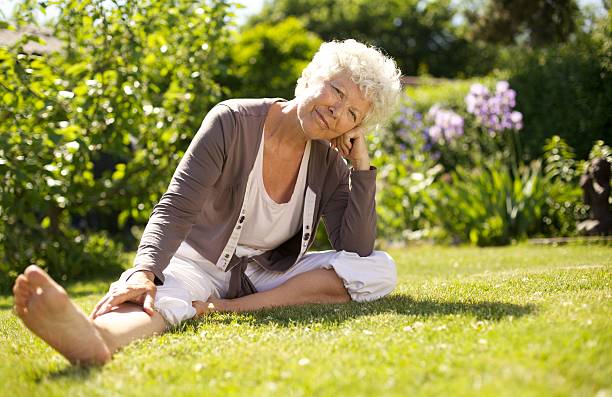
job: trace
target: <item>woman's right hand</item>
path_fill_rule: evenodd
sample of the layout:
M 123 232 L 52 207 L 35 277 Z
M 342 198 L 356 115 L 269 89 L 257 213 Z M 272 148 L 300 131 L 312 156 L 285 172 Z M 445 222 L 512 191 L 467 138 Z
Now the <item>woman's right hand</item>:
M 130 276 L 126 282 L 113 284 L 107 293 L 97 304 L 90 315 L 92 320 L 99 316 L 116 309 L 120 305 L 126 302 L 132 302 L 143 306 L 143 310 L 151 317 L 154 313 L 153 305 L 156 292 L 156 286 L 154 283 L 154 276 L 153 272 L 147 271 L 137 271 Z

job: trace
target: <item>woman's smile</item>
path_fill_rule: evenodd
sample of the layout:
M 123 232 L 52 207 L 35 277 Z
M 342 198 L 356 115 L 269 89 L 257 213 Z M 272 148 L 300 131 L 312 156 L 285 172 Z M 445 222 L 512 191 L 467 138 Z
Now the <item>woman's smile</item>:
M 318 117 L 320 121 L 321 127 L 325 129 L 329 130 L 329 124 L 326 120 L 325 118 L 320 111 L 316 108 L 315 107 L 315 112 Z

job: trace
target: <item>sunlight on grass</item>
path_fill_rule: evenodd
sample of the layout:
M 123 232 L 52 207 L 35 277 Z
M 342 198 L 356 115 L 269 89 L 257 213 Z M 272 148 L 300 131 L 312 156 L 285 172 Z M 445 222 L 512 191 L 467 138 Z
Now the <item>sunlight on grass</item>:
M 87 369 L 70 367 L 64 359 L 26 331 L 11 312 L 11 297 L 0 297 L 0 380 L 4 386 L 1 392 L 11 396 L 119 395 L 140 396 L 173 395 L 254 395 L 259 396 L 418 395 L 563 395 L 608 396 L 612 391 L 612 247 L 601 246 L 545 247 L 524 246 L 484 249 L 425 246 L 393 251 L 398 264 L 399 284 L 393 295 L 375 302 L 276 309 L 244 314 L 216 314 L 183 324 L 165 335 L 134 343 L 117 354 L 111 363 L 102 368 Z M 67 290 L 87 312 L 105 291 L 110 280 L 71 283 Z

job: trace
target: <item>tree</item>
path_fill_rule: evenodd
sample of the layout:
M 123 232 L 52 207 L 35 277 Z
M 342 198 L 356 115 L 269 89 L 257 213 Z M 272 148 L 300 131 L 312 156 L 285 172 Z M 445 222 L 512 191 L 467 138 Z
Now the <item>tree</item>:
M 471 8 L 467 8 L 465 14 L 472 29 L 472 36 L 492 43 L 509 44 L 523 43 L 533 47 L 538 47 L 565 42 L 576 29 L 576 21 L 579 15 L 579 9 L 575 0 L 487 0 L 484 4 L 480 1 L 473 3 Z
M 39 56 L 25 53 L 25 42 L 39 38 L 28 36 L 11 48 L 0 48 L 0 192 L 0 281 L 7 282 L 30 263 L 39 264 L 57 276 L 72 276 L 85 271 L 88 265 L 97 270 L 108 264 L 103 255 L 112 248 L 108 245 L 97 250 L 99 256 L 87 259 L 82 256 L 89 239 L 71 224 L 74 218 L 96 210 L 110 217 L 119 212 L 118 222 L 121 226 L 129 219 L 144 223 L 165 189 L 178 162 L 208 109 L 219 101 L 226 89 L 217 83 L 217 75 L 227 72 L 228 66 L 221 62 L 227 49 L 229 1 L 160 0 L 155 2 L 91 0 L 54 0 L 61 11 L 59 18 L 53 25 L 54 35 L 64 43 L 62 51 Z M 46 7 L 34 1 L 27 1 L 20 7 L 34 10 Z M 104 158 L 112 158 L 110 169 L 95 167 Z
M 458 35 L 457 29 L 452 22 L 455 13 L 450 0 L 427 2 L 415 0 L 386 0 L 382 1 L 360 0 L 341 1 L 325 0 L 273 0 L 265 4 L 260 14 L 251 18 L 249 25 L 270 21 L 276 23 L 290 16 L 299 18 L 308 30 L 316 33 L 324 40 L 353 38 L 381 48 L 396 59 L 404 74 L 412 75 L 427 73 L 437 76 L 454 77 L 466 71 L 477 74 L 489 72 L 489 62 L 483 59 L 482 48 L 472 45 Z M 471 60 L 479 54 L 479 62 L 475 63 Z
M 231 88 L 233 96 L 244 97 L 283 97 L 289 99 L 293 98 L 295 85 L 302 72 L 320 46 L 321 41 L 316 34 L 307 31 L 298 19 L 290 17 L 276 24 L 262 23 L 243 30 L 235 39 L 231 52 L 232 75 L 227 85 Z

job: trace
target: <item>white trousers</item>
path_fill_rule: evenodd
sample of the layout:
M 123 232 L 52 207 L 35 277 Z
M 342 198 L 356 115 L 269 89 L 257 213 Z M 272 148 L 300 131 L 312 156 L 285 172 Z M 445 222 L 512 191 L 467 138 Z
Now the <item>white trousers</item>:
M 315 269 L 333 269 L 341 279 L 351 298 L 355 301 L 369 301 L 378 299 L 390 293 L 396 286 L 396 268 L 393 260 L 386 252 L 374 251 L 369 257 L 361 257 L 355 253 L 343 251 L 308 252 L 302 259 L 285 273 L 268 271 L 254 263 L 250 263 L 245 272 L 257 290 L 261 292 L 277 287 L 296 275 Z M 174 325 L 194 317 L 196 313 L 191 301 L 207 301 L 210 296 L 223 298 L 228 291 L 230 276 L 230 272 L 224 272 L 209 261 L 201 257 L 191 246 L 183 242 L 164 271 L 165 283 L 158 287 L 154 307 L 166 320 L 169 324 Z

